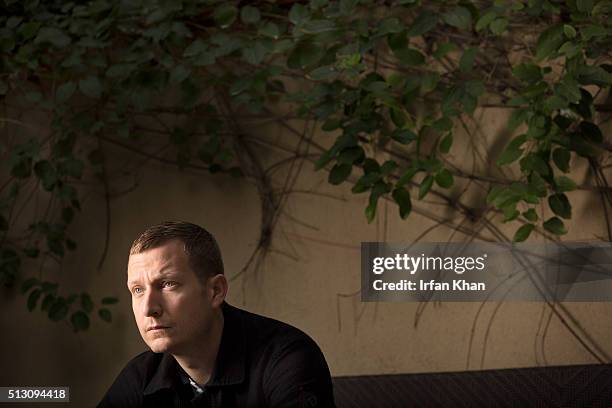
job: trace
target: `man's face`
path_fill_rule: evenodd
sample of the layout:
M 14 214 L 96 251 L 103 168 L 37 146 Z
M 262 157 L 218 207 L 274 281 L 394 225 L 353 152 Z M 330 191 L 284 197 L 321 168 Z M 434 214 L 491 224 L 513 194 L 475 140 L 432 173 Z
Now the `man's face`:
M 128 288 L 131 292 L 133 313 L 142 338 L 153 352 L 167 352 L 173 354 L 179 354 L 206 340 L 213 320 L 213 314 L 220 304 L 213 297 L 208 285 L 203 284 L 189 266 L 188 259 L 184 251 L 182 242 L 174 240 L 159 247 L 147 250 L 139 254 L 130 255 L 128 263 Z

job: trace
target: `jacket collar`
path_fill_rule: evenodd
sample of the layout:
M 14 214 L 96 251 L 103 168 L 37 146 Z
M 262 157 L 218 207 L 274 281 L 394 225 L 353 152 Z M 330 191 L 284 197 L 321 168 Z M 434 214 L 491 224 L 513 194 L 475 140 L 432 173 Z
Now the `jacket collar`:
M 245 376 L 246 354 L 246 338 L 240 310 L 224 302 L 221 307 L 224 318 L 224 324 L 220 346 L 210 380 L 205 386 L 210 387 L 233 385 L 243 383 Z M 144 395 L 152 394 L 163 389 L 171 388 L 178 390 L 187 379 L 186 374 L 170 353 L 164 353 L 154 374 L 144 390 Z

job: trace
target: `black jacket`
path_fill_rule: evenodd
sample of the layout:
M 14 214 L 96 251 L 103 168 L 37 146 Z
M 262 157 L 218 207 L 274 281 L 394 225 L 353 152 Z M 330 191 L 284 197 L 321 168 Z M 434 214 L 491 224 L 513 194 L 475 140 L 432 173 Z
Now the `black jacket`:
M 204 387 L 204 393 L 197 396 L 186 380 L 187 376 L 171 354 L 146 351 L 133 358 L 121 372 L 99 404 L 97 408 L 126 407 L 199 407 L 224 408 L 237 407 L 243 408 L 260 407 L 334 407 L 332 385 L 329 370 L 322 353 L 314 341 L 303 332 L 287 324 L 233 307 L 225 302 L 222 307 L 224 322 L 222 337 L 214 369 L 210 380 Z

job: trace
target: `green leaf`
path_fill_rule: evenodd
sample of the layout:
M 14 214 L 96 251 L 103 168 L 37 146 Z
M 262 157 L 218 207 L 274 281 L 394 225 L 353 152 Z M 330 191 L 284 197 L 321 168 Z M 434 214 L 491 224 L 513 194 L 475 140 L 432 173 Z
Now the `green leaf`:
M 369 224 L 371 223 L 375 217 L 377 204 L 379 197 L 389 192 L 389 185 L 383 181 L 379 181 L 373 186 L 369 199 L 369 203 L 365 210 L 365 214 Z
M 399 128 L 403 127 L 406 122 L 406 116 L 400 109 L 394 108 L 392 108 L 388 110 L 392 121 L 395 125 L 395 126 Z
M 582 121 L 579 126 L 580 132 L 586 139 L 596 143 L 603 143 L 603 135 L 599 127 L 593 123 L 585 121 Z
M 449 170 L 445 169 L 442 169 L 441 171 L 436 174 L 435 179 L 436 182 L 440 187 L 445 188 L 450 188 L 453 184 L 454 180 L 452 175 Z
M 559 95 L 569 102 L 572 103 L 576 103 L 580 101 L 581 97 L 580 84 L 579 86 L 578 82 L 569 77 L 566 77 L 555 86 L 555 93 Z
M 408 191 L 402 187 L 394 189 L 392 195 L 394 201 L 399 205 L 399 213 L 401 218 L 404 219 L 410 214 L 412 207 L 410 196 Z
M 48 315 L 49 319 L 53 321 L 59 321 L 63 319 L 67 315 L 69 308 L 64 298 L 56 298 L 55 302 L 51 306 L 49 310 Z
M 486 200 L 486 204 L 491 204 L 495 202 L 500 195 L 506 190 L 504 187 L 500 186 L 493 186 L 487 195 Z
M 538 216 L 535 210 L 536 209 L 531 208 L 526 211 L 522 213 L 523 217 L 529 221 L 534 222 L 535 222 L 538 220 Z
M 380 168 L 379 173 L 383 176 L 388 176 L 392 171 L 396 169 L 398 165 L 397 164 L 394 160 L 386 160 Z
M 228 3 L 224 2 L 215 9 L 213 16 L 216 23 L 220 28 L 227 28 L 237 19 L 238 11 L 236 7 Z
M 517 219 L 520 214 L 520 213 L 516 208 L 517 202 L 515 201 L 511 201 L 507 206 L 503 207 L 503 211 L 504 217 L 502 221 L 504 223 Z
M 399 178 L 396 184 L 398 188 L 403 186 L 410 181 L 411 181 L 414 176 L 419 170 L 418 168 L 414 167 L 412 167 L 405 171 L 403 175 Z
M 322 130 L 327 131 L 332 131 L 337 129 L 341 127 L 342 122 L 340 119 L 336 118 L 330 118 L 326 122 L 325 121 L 321 127 Z
M 554 163 L 559 169 L 565 173 L 569 172 L 569 164 L 571 155 L 570 151 L 564 148 L 558 148 L 553 151 L 552 155 Z
M 520 147 L 526 142 L 527 138 L 527 134 L 522 134 L 513 139 L 508 145 L 497 160 L 497 165 L 501 166 L 509 164 L 517 160 L 521 157 L 523 153 L 523 149 Z
M 535 227 L 535 225 L 533 224 L 525 224 L 519 228 L 516 232 L 513 238 L 513 242 L 522 242 L 526 240 L 529 236 Z
M 456 45 L 452 43 L 441 43 L 443 44 L 439 44 L 433 54 L 434 58 L 439 59 L 443 58 L 448 53 L 457 49 Z
M 417 50 L 409 48 L 405 48 L 403 49 L 395 50 L 394 53 L 395 55 L 402 64 L 411 65 L 422 65 L 425 61 L 425 56 Z
M 596 16 L 598 15 L 612 12 L 612 1 L 608 0 L 598 1 L 597 3 L 594 7 L 592 11 L 592 15 Z
M 17 31 L 23 40 L 26 41 L 34 37 L 38 32 L 40 28 L 41 24 L 35 21 L 30 21 L 20 25 Z
M 407 37 L 413 37 L 422 35 L 433 29 L 437 25 L 438 17 L 435 13 L 428 11 L 423 11 L 418 15 L 412 23 L 407 31 Z
M 29 278 L 23 282 L 21 289 L 22 294 L 24 294 L 28 292 L 31 288 L 39 284 L 39 280 L 36 278 Z
M 177 64 L 171 71 L 170 76 L 170 80 L 169 78 L 170 83 L 179 84 L 190 76 L 191 72 L 188 68 L 181 64 Z
M 338 72 L 331 66 L 323 66 L 314 69 L 307 74 L 308 78 L 316 81 L 320 81 L 329 80 L 337 76 Z
M 470 11 L 464 7 L 458 6 L 443 14 L 442 18 L 446 24 L 455 27 L 459 29 L 468 30 L 471 28 L 472 22 L 472 17 Z
M 320 19 L 315 20 L 310 20 L 303 23 L 301 27 L 302 32 L 310 34 L 314 34 L 332 31 L 338 29 L 337 25 L 333 21 Z
M 353 187 L 351 191 L 356 194 L 361 193 L 366 191 L 375 183 L 382 177 L 378 172 L 374 171 L 363 175 L 356 183 Z
M 263 26 L 259 28 L 258 33 L 266 37 L 269 37 L 274 39 L 278 39 L 280 36 L 280 31 L 279 26 L 272 22 L 266 22 Z
M 332 169 L 329 174 L 328 180 L 330 184 L 336 185 L 340 184 L 348 178 L 351 173 L 352 169 L 352 164 L 336 164 Z
M 477 97 L 481 95 L 485 92 L 486 89 L 484 84 L 482 80 L 470 80 L 465 82 L 464 86 L 465 90 L 470 96 Z
M 71 40 L 69 36 L 64 33 L 64 31 L 54 27 L 41 27 L 36 38 L 34 41 L 35 44 L 42 44 L 49 43 L 53 45 L 58 48 L 63 48 L 70 44 Z
M 87 330 L 89 327 L 90 323 L 88 315 L 81 311 L 77 311 L 72 314 L 70 320 L 72 325 L 75 332 Z
M 566 37 L 570 39 L 571 39 L 575 38 L 577 33 L 574 27 L 568 24 L 564 24 L 563 27 L 563 31 Z
M 492 33 L 496 35 L 501 35 L 506 29 L 509 23 L 508 19 L 501 17 L 500 18 L 496 18 L 490 25 L 489 27 Z
M 442 163 L 439 159 L 435 158 L 430 158 L 430 159 L 423 161 L 422 160 L 419 164 L 421 169 L 422 169 L 428 172 L 437 172 L 442 169 Z
M 435 129 L 441 132 L 446 132 L 452 130 L 453 126 L 453 122 L 449 117 L 445 116 L 443 116 L 435 121 L 431 126 Z
M 541 197 L 546 197 L 547 190 L 546 183 L 540 174 L 541 173 L 533 172 L 529 177 L 529 188 L 536 196 Z
M 536 46 L 536 60 L 543 60 L 556 54 L 556 52 L 563 43 L 564 42 L 563 33 L 563 29 L 562 25 L 554 25 L 541 33 L 538 39 Z
M 73 177 L 77 179 L 81 178 L 84 166 L 83 161 L 77 159 L 71 156 L 59 162 L 58 163 L 58 175 L 65 175 Z
M 47 282 L 43 282 L 41 286 L 41 289 L 43 293 L 54 293 L 57 291 L 58 285 L 57 283 L 49 282 L 45 281 Z
M 207 44 L 200 39 L 196 39 L 196 40 L 192 42 L 189 46 L 187 46 L 183 52 L 183 57 L 193 57 L 198 55 L 208 50 L 208 48 Z
M 485 28 L 497 17 L 497 13 L 494 11 L 488 11 L 488 12 L 482 15 L 478 20 L 476 24 L 475 29 L 477 32 L 480 31 Z
M 558 194 L 555 194 L 548 197 L 548 202 L 551 209 L 555 214 L 563 218 L 567 219 L 571 219 L 571 205 L 566 195 L 562 193 Z
M 40 297 L 42 293 L 40 289 L 36 289 L 32 291 L 28 297 L 27 303 L 27 307 L 30 312 L 31 312 L 35 309 L 37 302 Z
M 417 139 L 417 135 L 412 131 L 408 129 L 397 129 L 391 134 L 391 138 L 396 141 L 402 144 L 408 144 Z
M 90 313 L 93 309 L 94 305 L 92 300 L 89 294 L 85 293 L 81 293 L 81 306 L 84 311 L 88 313 Z
M 6 22 L 6 27 L 10 29 L 13 29 L 19 25 L 23 19 L 22 17 L 12 16 L 11 18 L 10 16 Z
M 332 149 L 325 151 L 314 164 L 315 170 L 319 170 L 325 166 L 338 152 L 338 151 L 332 148 Z
M 41 305 L 41 311 L 48 311 L 51 306 L 55 301 L 56 298 L 54 294 L 48 293 L 44 298 Z
M 66 82 L 58 87 L 56 90 L 56 102 L 59 104 L 63 103 L 69 100 L 70 98 L 73 94 L 76 89 L 76 84 L 72 82 Z
M 594 37 L 604 37 L 608 35 L 606 28 L 600 25 L 589 24 L 582 28 L 581 31 L 582 38 L 586 41 L 590 41 Z
M 471 47 L 464 51 L 459 63 L 459 67 L 462 72 L 466 73 L 472 71 L 475 59 L 479 49 L 475 47 Z
M 557 217 L 552 217 L 543 224 L 544 229 L 556 235 L 563 235 L 567 233 L 567 231 L 562 220 Z
M 256 7 L 250 5 L 246 5 L 241 9 L 240 16 L 243 23 L 248 24 L 255 24 L 260 21 L 261 15 L 259 11 Z
M 582 52 L 582 48 L 577 44 L 570 41 L 567 41 L 559 48 L 558 53 L 564 55 L 569 59 L 574 58 L 574 57 Z
M 106 297 L 101 300 L 101 304 L 106 305 L 114 304 L 118 303 L 118 299 L 115 297 Z
M 290 11 L 288 16 L 290 21 L 294 24 L 299 24 L 305 21 L 309 18 L 309 13 L 306 7 L 298 3 L 294 3 Z
M 101 308 L 100 310 L 99 308 L 98 314 L 101 319 L 109 323 L 112 321 L 112 315 L 110 310 L 105 308 Z
M 364 157 L 364 149 L 359 146 L 353 146 L 345 149 L 340 153 L 337 160 L 339 164 L 347 164 L 352 165 L 354 162 L 362 160 Z
M 340 11 L 343 16 L 349 16 L 354 12 L 355 8 L 359 2 L 358 0 L 340 0 L 339 3 Z M 320 7 L 322 7 L 328 4 L 330 2 L 327 0 L 325 0 L 324 4 Z M 311 7 L 314 1 L 311 0 Z
M 55 186 L 58 181 L 58 178 L 55 170 L 48 160 L 44 160 L 37 162 L 34 166 L 34 171 L 36 175 L 41 181 L 44 189 L 50 192 Z
M 439 147 L 440 152 L 445 154 L 449 153 L 450 150 L 453 143 L 453 134 L 449 132 L 441 141 Z
M 596 85 L 602 87 L 608 86 L 612 84 L 612 74 L 608 72 L 601 67 L 597 66 L 581 66 L 578 71 L 578 75 L 577 78 L 578 82 L 584 85 Z
M 542 78 L 542 73 L 541 69 L 538 65 L 527 63 L 523 64 L 520 64 L 514 67 L 513 66 L 512 74 L 522 81 L 529 83 L 534 83 L 540 81 Z
M 132 73 L 136 66 L 132 64 L 115 64 L 108 69 L 105 74 L 109 78 L 122 78 L 126 77 Z
M 594 0 L 576 0 L 576 6 L 579 11 L 588 14 L 590 14 L 593 9 L 594 4 Z
M 318 62 L 323 56 L 324 52 L 323 48 L 313 43 L 312 41 L 305 40 L 298 43 L 294 49 L 289 55 L 287 61 L 288 67 L 294 69 L 303 69 Z
M 79 89 L 83 94 L 87 96 L 95 99 L 99 98 L 102 92 L 102 85 L 98 77 L 91 75 L 79 81 Z
M 392 17 L 383 20 L 379 23 L 378 30 L 378 35 L 385 35 L 391 33 L 398 33 L 403 31 L 404 27 L 398 18 Z
M 532 172 L 536 172 L 544 176 L 549 175 L 549 168 L 546 162 L 538 155 L 534 153 L 530 153 L 520 161 L 521 169 L 524 173 Z
M 429 175 L 424 178 L 419 188 L 419 192 L 418 196 L 419 200 L 423 199 L 427 194 L 430 190 L 432 186 L 434 181 L 434 177 L 431 175 Z
M 526 109 L 514 109 L 508 121 L 508 130 L 512 131 L 516 130 L 519 126 L 527 120 L 529 115 L 530 110 L 525 108 Z
M 562 192 L 566 192 L 576 190 L 577 186 L 575 182 L 571 179 L 565 176 L 561 176 L 555 179 L 555 183 L 557 188 L 557 191 Z
M 268 51 L 265 47 L 261 41 L 257 40 L 251 46 L 243 48 L 242 55 L 245 61 L 253 65 L 259 65 L 264 59 L 268 53 Z
M 366 208 L 365 211 L 366 218 L 368 223 L 371 223 L 374 219 L 375 218 L 377 202 L 370 202 Z
M 527 133 L 531 138 L 538 139 L 542 139 L 550 130 L 551 124 L 550 117 L 546 115 L 540 114 L 534 114 L 528 121 L 528 125 L 529 127 Z

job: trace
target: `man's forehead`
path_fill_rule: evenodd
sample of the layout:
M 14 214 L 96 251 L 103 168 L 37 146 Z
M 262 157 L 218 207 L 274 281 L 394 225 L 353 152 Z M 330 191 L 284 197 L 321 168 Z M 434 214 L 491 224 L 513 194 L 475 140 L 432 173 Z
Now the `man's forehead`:
M 154 270 L 161 270 L 174 265 L 181 266 L 185 264 L 187 260 L 185 253 L 180 242 L 171 242 L 161 246 L 149 249 L 137 254 L 131 254 L 128 259 L 128 265 L 127 270 L 129 275 L 131 271 L 135 273 L 140 272 L 141 269 Z

